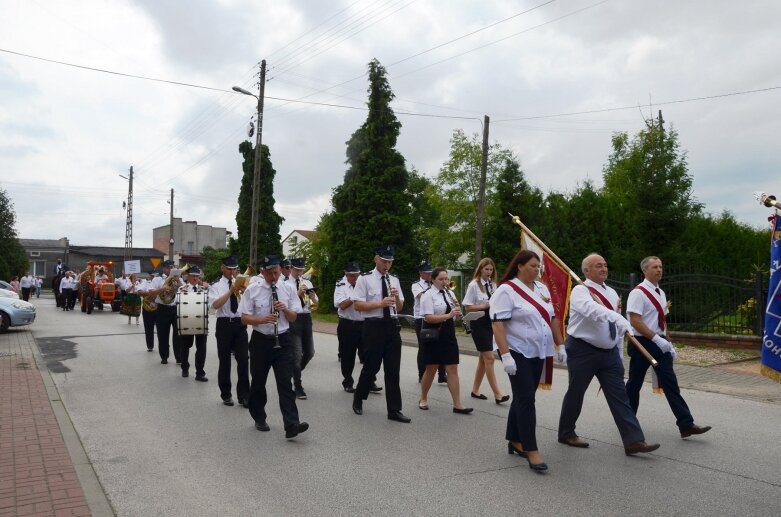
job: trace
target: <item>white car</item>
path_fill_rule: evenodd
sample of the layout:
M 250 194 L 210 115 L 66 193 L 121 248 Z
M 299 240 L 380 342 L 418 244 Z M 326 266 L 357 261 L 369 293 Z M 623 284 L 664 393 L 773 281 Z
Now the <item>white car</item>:
M 9 298 L 14 298 L 19 299 L 19 295 L 13 291 L 1 288 L 0 289 L 0 298 L 4 297 Z

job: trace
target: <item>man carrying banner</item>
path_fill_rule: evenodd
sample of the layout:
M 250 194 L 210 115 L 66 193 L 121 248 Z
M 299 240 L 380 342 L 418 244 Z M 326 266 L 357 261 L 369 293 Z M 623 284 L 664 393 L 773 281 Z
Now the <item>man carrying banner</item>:
M 685 401 L 681 395 L 673 365 L 676 354 L 675 348 L 667 337 L 666 313 L 667 301 L 664 291 L 658 287 L 663 274 L 662 262 L 658 257 L 650 256 L 643 259 L 640 266 L 646 279 L 630 292 L 627 303 L 627 316 L 633 328 L 633 334 L 659 364 L 655 371 L 659 379 L 659 383 L 676 418 L 676 422 L 682 438 L 705 433 L 710 430 L 711 426 L 702 427 L 694 424 L 693 417 Z M 649 361 L 634 348 L 630 346 L 629 351 L 630 360 L 629 371 L 626 389 L 630 404 L 636 415 L 639 405 L 639 395 L 647 371 L 650 365 Z
M 622 439 L 626 454 L 647 453 L 659 448 L 659 444 L 647 444 L 642 430 L 627 396 L 624 384 L 623 349 L 623 336 L 631 330 L 629 322 L 620 315 L 620 296 L 611 288 L 605 284 L 608 274 L 608 267 L 604 258 L 596 254 L 591 254 L 583 259 L 581 268 L 586 278 L 584 284 L 573 287 L 569 301 L 569 323 L 567 329 L 568 335 L 565 345 L 569 382 L 569 386 L 563 400 L 558 432 L 558 442 L 574 447 L 585 448 L 590 445 L 575 433 L 576 423 L 581 411 L 585 393 L 592 379 L 596 376 L 604 392 L 606 400 Z
M 770 219 L 774 222 L 771 234 L 770 261 L 770 277 L 765 317 L 765 326 L 761 356 L 760 374 L 781 383 L 781 296 L 779 292 L 781 288 L 781 215 L 777 209 Z M 770 196 L 774 204 L 775 197 Z M 775 204 L 770 205 L 765 202 L 766 206 L 775 206 Z

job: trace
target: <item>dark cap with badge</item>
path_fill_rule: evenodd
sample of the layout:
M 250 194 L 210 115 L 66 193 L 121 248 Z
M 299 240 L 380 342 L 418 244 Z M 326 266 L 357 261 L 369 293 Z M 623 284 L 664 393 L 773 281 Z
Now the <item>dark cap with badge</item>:
M 191 266 L 188 271 L 188 275 L 201 276 L 202 272 L 200 268 L 197 266 Z
M 280 260 L 279 256 L 273 255 L 265 256 L 261 258 L 259 262 L 262 269 L 271 269 L 280 265 Z
M 381 258 L 381 259 L 390 261 L 394 260 L 394 251 L 392 245 L 385 245 L 379 247 L 375 249 L 375 254 Z
M 231 255 L 232 256 L 227 256 L 222 258 L 221 260 L 221 264 L 227 268 L 232 269 L 238 269 L 239 267 L 238 261 L 236 257 Z
M 344 272 L 347 273 L 360 273 L 361 271 L 360 267 L 357 262 L 348 262 L 344 267 Z
M 171 268 L 172 268 L 175 266 L 175 262 L 174 261 L 169 259 L 170 260 L 167 260 L 162 263 L 162 267 Z
M 433 267 L 431 263 L 427 261 L 423 260 L 417 267 L 418 271 L 421 272 L 431 272 L 433 271 Z
M 291 262 L 291 266 L 296 269 L 301 269 L 302 271 L 305 267 L 305 262 L 304 258 L 294 258 L 289 262 Z
M 286 268 L 291 267 L 291 260 L 288 258 L 286 258 L 280 262 L 280 266 L 283 268 Z

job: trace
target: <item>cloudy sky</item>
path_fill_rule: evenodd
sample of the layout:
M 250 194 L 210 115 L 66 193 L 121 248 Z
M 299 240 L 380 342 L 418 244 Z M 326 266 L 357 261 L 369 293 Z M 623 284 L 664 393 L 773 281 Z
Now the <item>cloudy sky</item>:
M 277 210 L 284 218 L 283 237 L 293 229 L 311 229 L 329 205 L 330 192 L 343 179 L 345 142 L 365 118 L 366 64 L 375 57 L 387 67 L 396 109 L 403 125 L 398 147 L 410 166 L 433 177 L 447 158 L 452 130 L 480 133 L 483 114 L 491 116 L 490 138 L 515 151 L 529 180 L 544 190 L 569 190 L 587 177 L 599 183 L 614 131 L 637 132 L 657 110 L 678 130 L 694 181 L 694 194 L 712 214 L 728 208 L 740 221 L 759 226 L 768 213 L 751 196 L 756 189 L 779 194 L 781 74 L 777 20 L 781 19 L 781 1 L 581 0 L 187 0 L 82 0 L 77 3 L 49 0 L 0 0 L 0 185 L 14 201 L 20 238 L 70 238 L 73 245 L 124 245 L 126 180 L 118 176 L 134 166 L 134 245 L 152 246 L 152 228 L 168 224 L 170 188 L 175 189 L 175 216 L 234 230 L 241 171 L 238 149 L 255 108 L 255 99 L 229 91 L 234 84 L 256 91 L 259 60 L 268 62 L 263 140 L 270 148 L 275 169 Z M 93 68 L 207 87 L 197 88 L 86 70 L 22 56 L 18 53 Z

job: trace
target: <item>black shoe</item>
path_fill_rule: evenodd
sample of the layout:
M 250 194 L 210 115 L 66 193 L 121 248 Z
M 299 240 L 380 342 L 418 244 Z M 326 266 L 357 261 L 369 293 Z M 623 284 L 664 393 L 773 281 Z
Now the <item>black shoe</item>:
M 255 428 L 260 431 L 265 432 L 266 432 L 270 431 L 270 427 L 268 425 L 265 420 L 264 421 L 256 422 L 255 424 Z
M 155 350 L 152 348 L 147 348 L 147 352 L 152 352 Z
M 238 405 L 245 408 L 248 408 L 248 401 L 245 399 L 239 398 L 238 401 Z
M 495 403 L 497 404 L 501 404 L 510 400 L 510 395 L 504 395 L 503 397 L 499 399 L 495 399 Z
M 447 376 L 445 375 L 443 376 L 439 376 L 437 382 L 441 384 L 447 383 Z
M 286 433 L 285 438 L 289 439 L 293 438 L 302 433 L 308 430 L 309 426 L 308 422 L 300 422 L 302 423 L 293 424 L 286 429 Z
M 189 377 L 189 371 L 185 369 L 183 369 L 181 374 L 183 378 Z
M 300 388 L 296 388 L 295 391 L 295 395 L 297 399 L 302 400 L 306 400 L 307 396 L 305 392 L 302 387 Z
M 548 470 L 548 468 L 547 464 L 543 462 L 535 464 L 531 462 L 531 460 L 527 457 L 527 461 L 529 465 L 529 468 L 536 472 L 541 473 Z
M 208 378 L 204 375 L 196 375 L 195 380 L 201 382 L 207 382 L 208 380 Z
M 228 396 L 223 398 L 222 399 L 223 404 L 227 406 L 233 406 L 234 404 L 232 397 Z
M 513 455 L 511 454 L 516 454 L 523 458 L 527 458 L 527 453 L 515 447 L 512 443 L 508 441 L 508 454 Z
M 345 385 L 347 386 L 343 386 L 344 391 L 348 393 L 353 393 L 355 392 L 355 388 L 351 385 Z
M 474 392 L 470 392 L 470 396 L 473 398 L 483 400 L 487 400 L 487 396 L 486 396 L 483 394 L 475 394 Z
M 695 435 L 703 434 L 707 432 L 713 428 L 710 426 L 705 426 L 701 427 L 697 425 L 693 425 L 692 427 L 685 431 L 681 431 L 681 437 L 686 438 Z
M 453 407 L 453 413 L 460 414 L 469 414 L 473 412 L 473 408 L 457 408 Z
M 161 362 L 161 364 L 168 364 L 168 363 L 167 359 L 162 359 Z
M 358 415 L 362 415 L 362 399 L 357 396 L 354 396 L 353 401 L 352 408 L 355 414 Z
M 412 419 L 404 415 L 399 411 L 394 411 L 389 413 L 388 414 L 388 419 L 391 420 L 404 423 L 410 423 Z
M 384 389 L 375 383 L 373 383 L 371 387 L 369 389 L 370 392 L 374 393 L 378 393 L 382 391 Z

